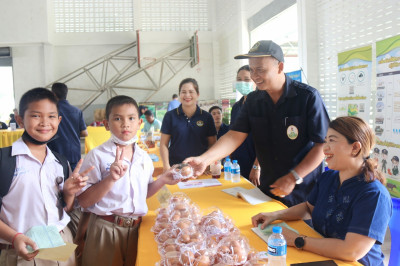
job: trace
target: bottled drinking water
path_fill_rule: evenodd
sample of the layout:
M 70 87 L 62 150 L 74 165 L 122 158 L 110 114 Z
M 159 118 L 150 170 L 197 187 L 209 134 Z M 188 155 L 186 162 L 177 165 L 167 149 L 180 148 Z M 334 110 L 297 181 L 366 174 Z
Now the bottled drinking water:
M 224 178 L 225 180 L 229 180 L 230 182 L 231 178 L 231 169 L 232 165 L 231 161 L 229 157 L 227 157 L 224 164 Z
M 237 160 L 233 160 L 232 163 L 231 174 L 231 178 L 232 182 L 240 182 L 240 167 L 238 163 L 237 164 Z
M 268 265 L 271 266 L 286 266 L 286 265 L 287 243 L 284 237 L 281 233 L 282 233 L 282 228 L 278 226 L 274 226 L 276 227 L 273 227 L 273 231 L 272 235 L 268 238 Z

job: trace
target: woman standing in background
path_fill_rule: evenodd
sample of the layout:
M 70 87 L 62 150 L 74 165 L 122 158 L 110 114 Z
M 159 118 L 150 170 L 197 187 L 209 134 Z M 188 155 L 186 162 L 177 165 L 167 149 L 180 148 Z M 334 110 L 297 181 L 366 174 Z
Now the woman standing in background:
M 199 97 L 199 89 L 197 81 L 192 78 L 187 78 L 182 80 L 179 86 L 179 95 L 181 103 L 179 107 L 167 112 L 164 117 L 161 129 L 160 152 L 164 167 L 164 171 L 168 170 L 172 165 L 181 163 L 186 157 L 197 156 L 203 153 L 216 142 L 216 131 L 213 118 L 209 113 L 203 110 L 196 104 Z
M 256 154 L 251 132 L 244 142 L 233 152 L 231 156 L 233 160 L 237 160 L 240 166 L 241 174 L 244 177 L 250 180 L 253 184 L 257 186 L 259 185 L 260 169 L 258 161 L 256 159 Z M 231 113 L 231 121 L 230 125 L 232 126 L 235 122 L 239 114 L 242 107 L 246 100 L 248 94 L 253 91 L 256 87 L 255 83 L 251 80 L 249 65 L 245 65 L 238 69 L 235 85 L 236 90 L 240 92 L 243 95 L 241 99 L 233 105 Z

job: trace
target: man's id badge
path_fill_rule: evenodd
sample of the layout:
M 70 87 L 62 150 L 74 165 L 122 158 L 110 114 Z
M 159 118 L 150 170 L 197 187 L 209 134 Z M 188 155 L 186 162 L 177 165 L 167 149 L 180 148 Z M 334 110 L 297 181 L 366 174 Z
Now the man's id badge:
M 287 135 L 289 139 L 294 140 L 298 137 L 298 130 L 296 126 L 292 125 L 290 125 L 287 129 Z

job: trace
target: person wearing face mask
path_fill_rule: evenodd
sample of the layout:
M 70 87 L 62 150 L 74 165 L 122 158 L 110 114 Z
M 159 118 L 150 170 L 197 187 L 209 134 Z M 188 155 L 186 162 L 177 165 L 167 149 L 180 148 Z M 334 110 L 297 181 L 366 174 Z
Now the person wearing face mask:
M 231 154 L 232 160 L 237 160 L 240 166 L 241 170 L 241 175 L 246 178 L 250 180 L 254 185 L 259 185 L 260 168 L 257 160 L 256 159 L 256 153 L 251 133 L 250 133 L 242 144 Z M 250 70 L 249 65 L 244 65 L 237 70 L 236 82 L 234 82 L 234 86 L 237 91 L 243 95 L 240 100 L 233 105 L 231 113 L 231 126 L 234 124 L 238 117 L 241 109 L 247 98 L 247 95 L 255 89 L 256 87 L 250 76 Z

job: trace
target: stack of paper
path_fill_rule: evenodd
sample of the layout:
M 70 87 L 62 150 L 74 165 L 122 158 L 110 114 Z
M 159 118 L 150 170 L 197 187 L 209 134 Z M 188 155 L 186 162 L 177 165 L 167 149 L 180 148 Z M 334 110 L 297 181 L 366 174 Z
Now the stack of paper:
M 222 190 L 224 192 L 233 196 L 242 198 L 243 199 L 247 202 L 252 205 L 254 205 L 270 201 L 272 199 L 271 198 L 263 193 L 259 188 L 247 189 L 240 187 L 235 187 L 231 188 Z
M 283 222 L 279 223 L 271 224 L 267 225 L 264 229 L 261 229 L 261 224 L 258 225 L 258 227 L 251 228 L 251 230 L 267 243 L 268 243 L 268 239 L 269 237 L 272 233 L 273 227 L 277 226 L 282 227 L 289 228 L 287 229 L 291 230 L 297 234 L 299 234 L 299 232 L 293 228 L 288 225 L 287 223 Z

